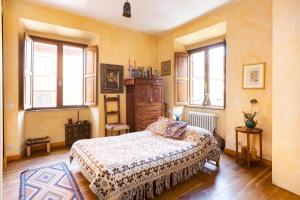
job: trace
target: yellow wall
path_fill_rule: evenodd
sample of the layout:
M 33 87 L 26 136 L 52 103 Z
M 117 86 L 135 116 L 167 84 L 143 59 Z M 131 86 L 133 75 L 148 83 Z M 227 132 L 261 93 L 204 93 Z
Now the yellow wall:
M 272 169 L 273 183 L 290 191 L 300 195 L 300 161 L 299 157 L 300 147 L 299 143 L 300 139 L 299 129 L 300 115 L 300 94 L 299 90 L 300 82 L 300 54 L 299 56 L 300 48 L 300 0 L 274 0 L 273 4 L 273 86 L 273 156 Z
M 49 135 L 52 143 L 63 142 L 65 139 L 65 134 L 64 124 L 66 124 L 68 119 L 72 118 L 73 122 L 77 121 L 77 111 L 79 111 L 80 120 L 87 120 L 91 121 L 90 112 L 88 108 L 85 109 L 72 109 L 41 111 L 26 111 L 25 118 L 25 138 L 35 138 Z
M 226 110 L 222 111 L 216 110 L 204 110 L 204 111 L 218 113 L 219 117 L 218 127 L 218 131 L 222 136 L 226 137 L 226 148 L 235 150 L 235 139 L 234 126 L 243 125 L 243 119 L 242 110 L 250 110 L 250 105 L 249 100 L 253 98 L 258 99 L 259 103 L 257 107 L 261 110 L 257 118 L 259 123 L 258 126 L 264 129 L 263 138 L 263 157 L 267 159 L 271 160 L 272 154 L 271 140 L 272 136 L 272 92 L 272 31 L 272 0 L 237 0 L 224 6 L 201 17 L 166 34 L 159 39 L 159 61 L 171 60 L 173 67 L 174 61 L 174 52 L 178 45 L 174 46 L 174 39 L 224 21 L 227 21 L 227 33 L 226 37 L 227 45 L 227 59 L 226 63 L 227 69 L 226 106 Z M 245 64 L 257 63 L 258 62 L 266 62 L 266 89 L 260 90 L 242 90 L 242 65 Z M 172 76 L 164 77 L 166 83 L 164 87 L 164 99 L 172 109 L 174 102 L 174 68 L 172 67 Z M 195 110 L 192 107 L 187 110 Z M 243 146 L 245 142 L 243 138 Z
M 96 41 L 99 47 L 99 62 L 115 64 L 120 64 L 126 66 L 124 69 L 125 77 L 128 76 L 127 66 L 128 58 L 132 58 L 136 59 L 138 65 L 146 66 L 150 65 L 154 67 L 158 66 L 158 38 L 155 36 L 141 33 L 112 25 L 102 22 L 39 5 L 22 0 L 7 0 L 5 8 L 4 19 L 4 87 L 5 92 L 4 101 L 4 120 L 6 145 L 12 145 L 13 148 L 7 151 L 7 155 L 12 155 L 19 154 L 23 149 L 24 145 L 24 141 L 27 136 L 37 136 L 39 130 L 41 135 L 46 134 L 54 138 L 55 142 L 63 138 L 63 124 L 66 123 L 68 117 L 74 116 L 74 110 L 53 111 L 31 112 L 23 112 L 18 108 L 19 90 L 20 89 L 18 78 L 20 61 L 17 56 L 21 56 L 22 39 L 24 28 L 20 22 L 20 18 L 24 18 L 72 28 L 92 33 L 97 35 Z M 103 95 L 98 95 L 98 106 L 82 112 L 85 113 L 86 118 L 93 122 L 93 136 L 104 136 L 104 130 Z M 125 95 L 121 94 L 122 121 L 124 122 L 126 117 L 125 108 Z M 56 123 L 56 126 L 50 123 Z
M 249 102 L 250 98 L 257 98 L 259 102 L 258 106 L 261 111 L 258 116 L 259 126 L 264 129 L 263 142 L 263 157 L 271 160 L 271 140 L 272 128 L 271 119 L 272 106 L 271 91 L 272 83 L 271 79 L 272 69 L 271 49 L 272 47 L 271 34 L 272 11 L 271 0 L 237 0 L 189 23 L 159 37 L 137 32 L 111 25 L 102 22 L 27 2 L 23 0 L 9 0 L 6 4 L 4 19 L 4 50 L 4 87 L 6 92 L 4 100 L 5 106 L 5 124 L 6 144 L 12 144 L 14 148 L 7 151 L 8 155 L 18 154 L 22 151 L 25 138 L 29 136 L 36 136 L 39 130 L 41 134 L 49 134 L 48 129 L 56 133 L 52 135 L 55 142 L 63 138 L 63 125 L 66 121 L 68 116 L 74 115 L 74 110 L 34 112 L 25 114 L 18 109 L 19 87 L 17 81 L 19 61 L 18 56 L 19 48 L 22 44 L 20 39 L 24 31 L 19 18 L 24 18 L 72 28 L 96 34 L 96 38 L 91 42 L 99 45 L 99 56 L 100 62 L 127 65 L 129 57 L 137 60 L 138 65 L 150 65 L 156 67 L 162 61 L 171 60 L 174 64 L 174 39 L 224 21 L 227 23 L 227 33 L 226 37 L 227 43 L 227 104 L 226 110 L 217 111 L 205 110 L 209 112 L 216 112 L 219 116 L 218 129 L 220 134 L 226 138 L 227 148 L 234 149 L 234 127 L 243 124 L 242 110 L 249 110 L 250 106 Z M 257 62 L 266 62 L 266 90 L 242 90 L 242 65 Z M 93 137 L 104 136 L 103 94 L 98 97 L 98 106 L 84 111 L 85 115 L 93 124 Z M 164 77 L 165 81 L 164 96 L 165 101 L 172 109 L 174 100 L 174 71 L 172 67 L 172 75 Z M 122 121 L 124 122 L 126 117 L 125 108 L 125 95 L 121 94 Z M 61 124 L 60 126 L 47 125 L 46 120 Z M 126 77 L 128 72 L 126 67 L 124 71 Z M 60 117 L 55 118 L 56 111 Z M 39 124 L 44 124 L 41 128 Z

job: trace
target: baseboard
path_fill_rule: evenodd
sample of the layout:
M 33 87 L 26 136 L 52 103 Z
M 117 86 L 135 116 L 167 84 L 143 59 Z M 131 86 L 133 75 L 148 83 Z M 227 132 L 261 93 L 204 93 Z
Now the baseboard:
M 26 149 L 25 149 L 19 154 L 8 156 L 7 155 L 6 161 L 7 159 L 7 163 L 17 161 L 26 156 Z M 51 151 L 56 149 L 60 149 L 65 147 L 65 142 L 58 142 L 54 143 L 50 143 L 50 145 Z M 46 144 L 42 144 L 32 147 L 32 151 L 34 152 L 42 150 L 46 148 L 45 145 Z
M 7 159 L 7 163 L 8 163 L 19 160 L 23 157 L 24 157 L 23 152 L 20 154 L 15 155 L 7 156 L 6 161 Z
M 62 142 L 50 143 L 50 145 L 51 149 L 55 149 L 64 148 L 65 146 L 65 142 L 64 141 Z
M 224 153 L 227 155 L 232 156 L 230 157 L 235 157 L 236 155 L 236 151 L 229 149 L 224 149 Z M 267 167 L 272 167 L 272 161 L 264 159 L 262 159 L 261 164 Z

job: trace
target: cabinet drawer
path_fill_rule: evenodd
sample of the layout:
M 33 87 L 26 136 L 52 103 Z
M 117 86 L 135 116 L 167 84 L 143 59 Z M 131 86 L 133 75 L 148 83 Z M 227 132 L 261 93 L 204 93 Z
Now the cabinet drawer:
M 154 107 L 145 107 L 137 109 L 136 116 L 137 118 L 148 119 L 158 119 L 158 117 L 162 115 L 162 113 L 161 106 L 156 106 Z
M 148 115 L 148 113 L 157 112 L 161 112 L 162 110 L 161 105 L 153 105 L 155 106 L 147 105 L 149 106 L 137 107 L 136 109 L 138 114 L 143 114 L 147 113 Z
M 157 112 L 155 113 L 150 114 L 152 115 L 148 114 L 138 115 L 136 117 L 137 119 L 146 120 L 153 120 L 157 121 L 158 119 L 161 115 L 161 113 Z
M 137 122 L 137 131 L 141 131 L 146 129 L 150 124 L 157 121 L 157 119 L 138 119 Z
M 162 85 L 162 81 L 164 80 L 158 79 L 136 79 L 135 82 L 137 84 L 148 84 L 152 85 L 150 84 L 155 85 Z

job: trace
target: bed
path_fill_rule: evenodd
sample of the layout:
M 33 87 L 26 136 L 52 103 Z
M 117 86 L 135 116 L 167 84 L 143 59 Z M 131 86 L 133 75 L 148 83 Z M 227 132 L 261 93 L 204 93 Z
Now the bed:
M 89 181 L 91 190 L 102 200 L 129 199 L 150 199 L 175 185 L 188 179 L 201 171 L 206 161 L 212 161 L 218 164 L 220 156 L 220 151 L 212 134 L 206 130 L 196 127 L 188 126 L 182 140 L 177 140 L 163 137 L 146 130 L 144 131 L 125 134 L 120 136 L 90 139 L 77 141 L 71 148 L 70 156 L 71 162 L 74 158 L 79 165 L 82 173 Z

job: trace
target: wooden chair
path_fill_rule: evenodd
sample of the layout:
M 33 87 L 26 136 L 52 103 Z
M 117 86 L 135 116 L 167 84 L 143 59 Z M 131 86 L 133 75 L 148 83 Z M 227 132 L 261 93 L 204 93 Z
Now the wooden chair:
M 121 131 L 124 131 L 128 133 L 130 128 L 128 125 L 121 123 L 120 116 L 120 95 L 117 95 L 117 97 L 106 97 L 106 95 L 104 95 L 105 116 L 105 136 L 108 136 L 108 130 L 111 134 L 112 133 L 117 131 L 119 136 L 121 133 Z M 108 111 L 107 109 L 108 103 L 114 103 L 112 102 L 117 102 L 117 110 L 112 111 Z M 108 123 L 108 117 L 113 115 L 117 115 L 118 118 L 116 119 L 119 120 L 115 123 Z

